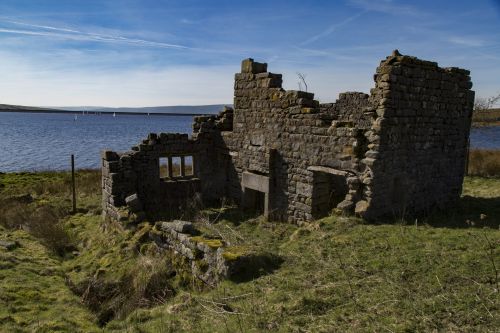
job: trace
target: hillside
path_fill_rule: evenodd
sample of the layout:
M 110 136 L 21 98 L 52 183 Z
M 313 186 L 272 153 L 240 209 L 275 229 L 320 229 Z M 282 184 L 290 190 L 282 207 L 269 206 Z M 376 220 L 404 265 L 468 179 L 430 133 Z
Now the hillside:
M 52 108 L 34 107 L 28 106 L 12 105 L 6 104 L 0 104 L 0 112 L 60 112 L 63 110 L 60 110 Z
M 224 282 L 214 289 L 202 287 L 190 278 L 173 258 L 159 256 L 155 245 L 148 237 L 152 225 L 146 222 L 131 230 L 109 225 L 103 228 L 100 212 L 100 173 L 93 171 L 80 171 L 77 176 L 79 209 L 76 215 L 69 215 L 69 175 L 65 173 L 0 174 L 0 240 L 15 244 L 8 249 L 0 245 L 0 331 L 39 332 L 291 332 L 427 331 L 495 332 L 500 318 L 499 286 L 500 248 L 500 178 L 468 177 L 464 183 L 464 195 L 455 210 L 416 220 L 388 220 L 376 225 L 352 217 L 332 216 L 300 227 L 267 221 L 244 214 L 231 206 L 201 210 L 195 217 L 232 243 L 245 242 L 261 254 L 262 262 L 254 262 L 250 275 L 243 275 L 238 279 Z
M 53 107 L 49 108 L 21 106 L 17 105 L 0 104 L 0 112 L 21 112 L 44 113 L 84 112 L 99 112 L 106 113 L 129 114 L 147 114 L 145 113 L 156 114 L 192 115 L 215 114 L 223 109 L 224 106 L 229 104 L 202 105 L 188 106 L 168 106 L 146 107 L 119 107 L 115 108 L 107 107 L 83 106 Z

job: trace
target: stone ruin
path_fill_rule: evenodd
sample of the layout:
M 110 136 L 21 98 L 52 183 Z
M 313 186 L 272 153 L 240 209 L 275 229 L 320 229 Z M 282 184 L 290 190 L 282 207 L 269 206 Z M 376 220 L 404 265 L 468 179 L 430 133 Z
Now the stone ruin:
M 374 75 L 375 87 L 367 94 L 356 92 L 341 93 L 336 103 L 320 104 L 311 92 L 282 90 L 282 75 L 267 72 L 267 64 L 255 62 L 251 59 L 243 60 L 240 73 L 235 74 L 234 95 L 234 109 L 227 107 L 217 115 L 195 117 L 192 136 L 171 133 L 151 134 L 129 152 L 120 153 L 105 151 L 102 155 L 103 214 L 109 219 L 119 221 L 163 220 L 182 215 L 182 210 L 194 201 L 209 205 L 220 203 L 223 199 L 260 212 L 269 219 L 299 224 L 326 216 L 332 213 L 353 213 L 366 219 L 424 214 L 436 208 L 442 209 L 454 205 L 461 193 L 474 96 L 469 71 L 457 68 L 440 68 L 436 63 L 394 53 L 381 62 Z M 162 164 L 165 172 L 160 172 Z

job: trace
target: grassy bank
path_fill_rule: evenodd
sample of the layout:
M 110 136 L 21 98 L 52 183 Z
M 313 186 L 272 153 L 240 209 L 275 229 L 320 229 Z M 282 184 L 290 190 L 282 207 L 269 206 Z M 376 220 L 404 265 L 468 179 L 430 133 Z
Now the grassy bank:
M 500 176 L 500 150 L 478 149 L 474 149 L 470 151 L 469 157 L 469 161 L 468 170 L 469 175 L 482 176 L 488 177 L 495 176 Z
M 500 109 L 485 109 L 487 110 L 475 111 L 472 115 L 472 125 L 475 126 L 496 126 L 500 125 Z
M 500 125 L 500 108 L 495 108 L 497 109 L 487 109 L 479 111 L 475 111 L 473 114 L 472 121 L 472 125 L 475 126 L 481 127 L 482 126 L 496 126 Z
M 78 174 L 79 214 L 70 215 L 69 175 L 64 173 L 0 174 L 0 239 L 18 243 L 9 250 L 0 248 L 0 332 L 98 332 L 256 332 L 409 331 L 496 332 L 500 319 L 499 285 L 500 251 L 500 178 L 466 177 L 463 196 L 453 211 L 436 214 L 424 219 L 373 224 L 354 218 L 332 216 L 301 227 L 249 218 L 232 207 L 203 210 L 198 216 L 198 220 L 213 222 L 208 226 L 235 245 L 247 244 L 270 258 L 270 265 L 254 276 L 226 282 L 211 290 L 199 289 L 170 258 L 161 257 L 146 235 L 151 226 L 146 223 L 134 230 L 125 230 L 115 225 L 103 225 L 100 216 L 99 172 L 83 171 Z M 55 242 L 48 233 L 37 233 L 37 225 L 49 225 L 60 233 Z

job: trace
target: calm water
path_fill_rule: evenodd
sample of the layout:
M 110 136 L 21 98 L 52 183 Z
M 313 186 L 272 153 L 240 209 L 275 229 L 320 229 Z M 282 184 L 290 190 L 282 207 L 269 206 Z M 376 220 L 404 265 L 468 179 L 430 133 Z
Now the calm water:
M 98 168 L 100 164 L 100 150 L 109 149 L 117 151 L 125 151 L 137 144 L 151 132 L 168 132 L 191 133 L 192 116 L 155 116 L 117 115 L 114 119 L 113 115 L 78 115 L 76 122 L 73 114 L 41 114 L 19 113 L 0 113 L 0 172 L 42 170 L 60 170 L 70 168 L 70 155 L 75 154 L 77 168 Z
M 114 118 L 110 115 L 78 115 L 78 119 L 74 121 L 74 114 L 40 114 L 18 113 L 0 113 L 0 172 L 43 170 L 59 170 L 68 169 L 70 164 L 70 155 L 75 154 L 77 168 L 98 168 L 100 164 L 100 150 L 109 149 L 117 151 L 126 151 L 146 137 L 150 132 L 168 132 L 191 133 L 192 116 L 154 116 L 118 115 Z M 500 127 L 473 129 L 471 135 L 471 146 L 481 148 L 493 148 L 500 149 Z

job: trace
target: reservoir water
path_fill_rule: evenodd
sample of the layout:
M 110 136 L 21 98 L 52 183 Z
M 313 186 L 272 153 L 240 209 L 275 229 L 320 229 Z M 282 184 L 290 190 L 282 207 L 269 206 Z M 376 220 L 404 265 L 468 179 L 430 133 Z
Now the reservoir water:
M 70 165 L 70 155 L 75 154 L 77 168 L 98 168 L 100 164 L 100 151 L 106 149 L 118 151 L 126 151 L 144 139 L 150 132 L 168 132 L 191 133 L 192 116 L 168 116 L 124 115 L 86 115 L 78 114 L 75 121 L 75 113 L 61 114 L 39 113 L 0 113 L 0 172 L 46 170 L 61 170 L 68 169 Z
M 100 164 L 100 150 L 109 149 L 117 151 L 125 151 L 137 144 L 151 132 L 159 133 L 164 132 L 191 133 L 192 116 L 118 115 L 86 115 L 78 114 L 76 121 L 74 113 L 63 114 L 5 113 L 0 113 L 0 172 L 48 170 L 64 170 L 69 168 L 71 154 L 75 154 L 76 163 L 78 168 L 98 168 Z M 473 128 L 471 132 L 471 147 L 478 148 L 500 149 L 500 127 L 484 127 L 482 128 Z

